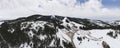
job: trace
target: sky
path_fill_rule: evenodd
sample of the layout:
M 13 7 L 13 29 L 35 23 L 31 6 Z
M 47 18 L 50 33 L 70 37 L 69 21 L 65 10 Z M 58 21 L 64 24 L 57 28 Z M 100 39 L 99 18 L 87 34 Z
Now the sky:
M 120 8 L 120 0 L 103 0 L 102 3 L 105 7 L 109 7 L 113 8 L 116 7 Z
M 101 4 L 102 3 L 104 7 L 108 7 L 115 8 L 120 7 L 120 0 L 101 0 Z M 81 3 L 84 3 L 90 0 L 76 0 Z
M 67 16 L 71 17 L 86 18 L 94 19 L 105 20 L 119 20 L 120 18 L 120 0 L 0 0 L 0 17 L 1 21 L 3 19 L 15 19 L 21 17 L 26 17 L 34 14 L 49 15 L 54 15 Z
M 116 9 L 119 10 L 120 9 L 120 0 L 100 0 L 99 2 L 101 3 L 103 8 L 105 8 L 109 10 L 112 10 L 111 12 L 111 14 L 113 10 L 114 13 Z M 95 15 L 97 16 L 92 17 L 88 17 L 88 18 L 95 19 L 107 20 L 111 20 L 109 21 L 114 20 L 120 20 L 120 15 L 112 15 L 99 16 Z M 88 0 L 76 0 L 82 4 L 85 4 L 83 3 L 90 1 Z M 118 14 L 120 14 L 118 13 L 116 13 Z M 120 11 L 118 11 L 119 12 L 120 12 Z M 106 14 L 107 14 L 107 13 L 106 12 Z M 105 18 L 105 16 L 106 16 L 106 17 Z

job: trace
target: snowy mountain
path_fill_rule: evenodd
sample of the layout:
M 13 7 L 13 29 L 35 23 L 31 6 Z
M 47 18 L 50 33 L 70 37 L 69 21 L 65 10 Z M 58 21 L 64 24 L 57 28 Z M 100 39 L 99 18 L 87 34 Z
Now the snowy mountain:
M 95 20 L 85 19 L 70 17 L 65 17 L 54 15 L 49 16 L 45 15 L 32 15 L 32 16 L 20 18 L 13 20 L 4 21 L 4 22 L 5 23 L 1 24 L 0 31 L 0 47 L 3 48 L 120 48 L 119 43 L 120 45 L 120 33 L 119 29 L 114 29 L 113 25 L 100 20 Z

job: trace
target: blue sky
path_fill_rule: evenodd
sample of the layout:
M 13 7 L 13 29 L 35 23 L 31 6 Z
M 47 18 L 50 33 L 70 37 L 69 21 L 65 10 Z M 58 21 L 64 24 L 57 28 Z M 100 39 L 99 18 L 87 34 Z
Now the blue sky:
M 104 7 L 108 7 L 113 8 L 119 7 L 120 9 L 120 0 L 102 0 L 102 3 Z M 81 2 L 79 3 L 83 3 L 89 0 L 77 0 Z
M 120 7 L 120 0 L 102 0 L 102 4 L 106 7 Z

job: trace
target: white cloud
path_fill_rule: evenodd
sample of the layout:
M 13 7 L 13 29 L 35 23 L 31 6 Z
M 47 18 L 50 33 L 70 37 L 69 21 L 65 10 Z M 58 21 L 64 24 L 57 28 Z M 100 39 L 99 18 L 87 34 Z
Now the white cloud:
M 12 2 L 11 0 L 12 4 L 8 2 L 6 3 L 11 5 L 9 5 L 9 6 L 3 9 L 1 9 L 2 7 L 0 6 L 1 7 L 0 10 L 0 18 L 9 18 L 13 16 L 13 18 L 16 18 L 22 16 L 27 16 L 33 14 L 38 14 L 57 15 L 65 16 L 78 17 L 88 17 L 86 18 L 91 17 L 97 17 L 95 16 L 99 17 L 112 16 L 110 17 L 115 16 L 120 16 L 120 9 L 118 8 L 107 8 L 103 7 L 103 3 L 102 5 L 101 0 L 90 0 L 86 2 L 79 5 L 76 0 L 12 0 Z M 4 5 L 5 0 L 3 3 Z M 12 5 L 12 10 L 11 8 Z

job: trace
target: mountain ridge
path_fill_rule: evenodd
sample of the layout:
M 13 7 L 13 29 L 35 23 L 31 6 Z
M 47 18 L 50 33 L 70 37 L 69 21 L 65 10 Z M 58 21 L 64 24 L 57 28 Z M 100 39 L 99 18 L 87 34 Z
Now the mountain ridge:
M 115 25 L 115 26 L 113 26 L 103 21 L 99 20 L 95 20 L 85 19 L 69 17 L 64 17 L 55 15 L 53 16 L 54 15 L 49 16 L 41 15 L 32 15 L 28 17 L 19 18 L 14 20 L 8 20 L 1 24 L 0 31 L 0 47 L 3 48 L 80 48 L 80 47 L 84 48 L 89 46 L 85 46 L 84 43 L 93 43 L 94 47 L 102 48 L 103 46 L 103 48 L 107 46 L 109 47 L 107 48 L 113 47 L 113 48 L 117 46 L 111 44 L 111 43 L 107 42 L 110 41 L 105 39 L 108 39 L 115 40 L 119 41 L 120 34 L 119 29 L 119 26 L 117 26 L 118 27 L 117 29 L 115 28 L 116 26 L 115 24 L 112 24 Z M 101 30 L 96 30 L 96 29 L 100 29 Z M 99 35 L 99 33 L 101 34 L 103 35 Z M 108 30 L 103 30 L 106 29 Z M 97 44 L 96 42 L 97 40 Z M 99 32 L 100 31 L 102 32 Z

